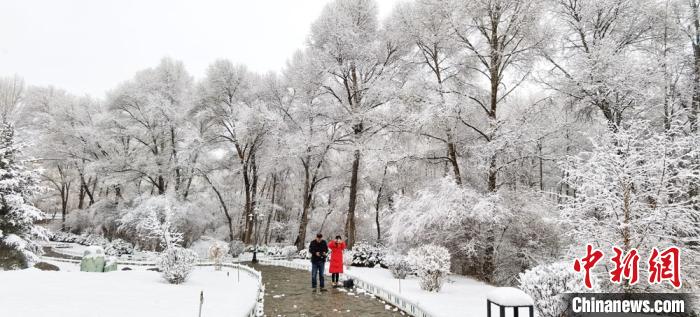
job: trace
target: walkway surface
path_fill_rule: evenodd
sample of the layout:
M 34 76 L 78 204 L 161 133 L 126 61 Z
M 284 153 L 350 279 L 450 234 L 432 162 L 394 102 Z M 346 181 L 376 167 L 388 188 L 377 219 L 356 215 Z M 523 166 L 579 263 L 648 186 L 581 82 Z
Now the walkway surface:
M 381 300 L 359 289 L 330 288 L 330 278 L 326 277 L 326 292 L 314 292 L 310 285 L 310 272 L 296 269 L 275 266 L 253 265 L 255 269 L 262 272 L 263 281 L 266 287 L 265 300 L 265 315 L 270 317 L 287 316 L 403 316 L 400 311 L 394 311 L 395 307 L 386 304 Z

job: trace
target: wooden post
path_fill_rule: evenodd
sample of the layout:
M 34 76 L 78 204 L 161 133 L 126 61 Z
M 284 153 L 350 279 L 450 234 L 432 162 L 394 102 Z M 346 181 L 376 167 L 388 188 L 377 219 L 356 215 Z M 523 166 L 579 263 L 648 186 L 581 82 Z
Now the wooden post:
M 529 306 L 529 315 L 530 317 L 534 317 L 534 306 Z
M 519 308 L 518 306 L 514 306 L 513 309 L 514 309 L 513 316 L 515 317 L 519 317 Z
M 499 317 L 505 317 L 505 306 L 501 306 L 499 303 L 500 312 L 499 313 Z
M 491 317 L 491 301 L 489 300 L 487 300 L 487 317 Z
M 201 317 L 202 315 L 202 308 L 204 299 L 203 295 L 203 291 L 201 291 L 200 294 L 200 300 L 199 311 L 199 315 L 197 316 Z

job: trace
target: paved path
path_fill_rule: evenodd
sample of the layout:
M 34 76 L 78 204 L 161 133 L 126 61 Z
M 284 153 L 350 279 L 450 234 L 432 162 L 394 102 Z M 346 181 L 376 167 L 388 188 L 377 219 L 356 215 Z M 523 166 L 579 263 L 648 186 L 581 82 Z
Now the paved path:
M 329 288 L 330 277 L 326 278 L 328 292 L 313 292 L 310 285 L 310 272 L 288 268 L 275 266 L 255 265 L 255 269 L 262 272 L 263 281 L 266 287 L 265 302 L 265 315 L 269 317 L 288 316 L 404 316 L 392 306 L 387 310 L 381 299 L 369 295 L 358 289 L 352 290 Z

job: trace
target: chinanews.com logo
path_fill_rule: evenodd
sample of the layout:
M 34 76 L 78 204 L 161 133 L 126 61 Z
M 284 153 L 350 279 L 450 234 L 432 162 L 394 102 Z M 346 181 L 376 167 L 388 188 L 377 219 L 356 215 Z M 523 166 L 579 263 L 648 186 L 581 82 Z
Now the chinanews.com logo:
M 569 293 L 564 296 L 567 306 L 567 316 L 695 316 L 693 305 L 697 302 L 696 298 L 697 294 L 675 293 Z M 612 250 L 614 254 L 610 259 L 612 269 L 608 272 L 610 284 L 626 284 L 632 287 L 640 282 L 640 266 L 646 270 L 647 277 L 646 281 L 649 285 L 667 283 L 675 289 L 680 289 L 682 285 L 681 270 L 681 253 L 679 248 L 673 246 L 663 250 L 652 248 L 648 253 L 648 257 L 643 260 L 644 266 L 639 264 L 643 257 L 637 249 L 632 249 L 625 253 L 622 249 L 613 246 Z M 583 283 L 587 289 L 594 290 L 591 272 L 605 257 L 603 251 L 595 248 L 589 244 L 586 248 L 585 256 L 574 261 L 573 268 L 584 275 Z

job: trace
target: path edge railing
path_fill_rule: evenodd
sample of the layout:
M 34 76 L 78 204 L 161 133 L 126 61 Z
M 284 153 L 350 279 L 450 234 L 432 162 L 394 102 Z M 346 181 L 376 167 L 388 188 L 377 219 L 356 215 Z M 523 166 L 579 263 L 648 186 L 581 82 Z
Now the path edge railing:
M 264 285 L 262 280 L 262 276 L 260 272 L 246 265 L 230 262 L 224 262 L 219 266 L 237 269 L 241 270 L 255 279 L 257 283 L 257 288 L 255 301 L 247 311 L 244 317 L 251 317 L 262 316 L 264 305 Z M 128 260 L 126 261 L 117 259 L 117 264 L 121 265 L 146 266 L 155 267 L 157 263 L 149 261 L 134 261 Z M 80 264 L 81 260 L 46 256 L 39 257 L 43 260 L 68 263 Z M 199 261 L 196 266 L 215 266 L 215 262 Z M 68 256 L 75 256 L 70 254 L 65 254 L 57 250 L 52 248 L 53 251 L 60 254 Z
M 355 285 L 391 304 L 399 308 L 406 313 L 415 317 L 434 317 L 434 315 L 429 313 L 423 308 L 413 301 L 406 298 L 390 290 L 383 288 L 360 277 L 347 270 L 344 274 L 354 280 Z M 263 265 L 279 266 L 296 269 L 311 271 L 311 263 L 305 264 L 287 260 L 273 259 L 262 259 L 258 262 Z

